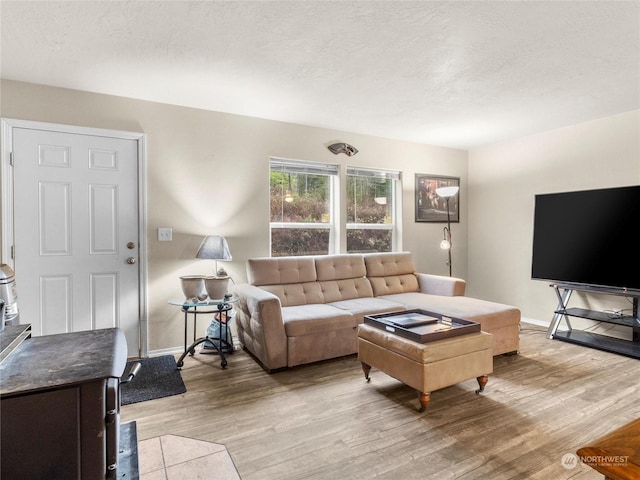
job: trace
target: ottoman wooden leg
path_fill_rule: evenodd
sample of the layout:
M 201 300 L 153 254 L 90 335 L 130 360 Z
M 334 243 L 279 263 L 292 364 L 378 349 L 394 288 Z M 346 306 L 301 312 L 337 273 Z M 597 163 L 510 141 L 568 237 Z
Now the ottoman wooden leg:
M 369 381 L 370 383 L 370 378 L 369 374 L 371 369 L 371 366 L 363 362 L 361 362 L 363 372 L 368 383 Z
M 419 393 L 419 398 L 420 406 L 419 411 L 422 412 L 425 410 L 430 400 L 430 393 L 420 392 Z
M 480 388 L 474 393 L 478 394 L 484 391 L 484 388 L 488 381 L 488 375 L 481 375 L 483 376 L 478 376 L 477 379 Z

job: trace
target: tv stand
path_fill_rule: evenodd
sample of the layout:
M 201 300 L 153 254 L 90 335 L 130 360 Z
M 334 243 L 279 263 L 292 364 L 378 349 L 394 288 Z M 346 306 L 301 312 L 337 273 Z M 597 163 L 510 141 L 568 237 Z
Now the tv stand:
M 547 339 L 555 339 L 622 355 L 633 358 L 640 359 L 640 318 L 638 314 L 639 297 L 625 292 L 611 291 L 567 284 L 552 284 L 558 299 L 558 303 L 551 323 L 547 332 Z M 624 315 L 608 314 L 598 311 L 580 308 L 568 308 L 568 302 L 574 290 L 622 296 L 632 299 L 632 315 Z M 570 317 L 581 318 L 599 322 L 618 325 L 631 328 L 632 339 L 628 340 L 616 338 L 611 336 L 573 329 L 570 322 Z M 564 319 L 569 330 L 563 331 L 557 331 L 560 324 Z

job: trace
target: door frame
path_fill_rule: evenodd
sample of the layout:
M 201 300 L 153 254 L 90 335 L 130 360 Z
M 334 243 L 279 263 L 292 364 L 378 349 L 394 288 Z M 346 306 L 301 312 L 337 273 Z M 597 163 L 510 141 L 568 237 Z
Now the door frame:
M 14 268 L 13 248 L 14 242 L 14 207 L 12 158 L 13 144 L 12 140 L 14 128 L 51 131 L 61 133 L 98 136 L 130 140 L 135 140 L 137 144 L 138 166 L 138 201 L 139 277 L 139 353 L 141 357 L 148 357 L 148 273 L 147 250 L 147 210 L 146 206 L 147 190 L 146 159 L 146 134 L 142 133 L 103 129 L 7 118 L 1 118 L 2 140 L 2 150 L 0 156 L 0 184 L 1 188 L 0 203 L 1 226 L 2 226 L 0 257 L 1 262 Z

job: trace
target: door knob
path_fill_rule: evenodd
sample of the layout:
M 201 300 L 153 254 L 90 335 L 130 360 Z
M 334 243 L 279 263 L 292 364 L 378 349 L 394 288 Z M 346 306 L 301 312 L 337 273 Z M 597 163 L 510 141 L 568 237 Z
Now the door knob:
M 127 258 L 127 263 L 130 264 L 134 264 L 136 263 L 136 259 L 134 257 L 131 257 Z

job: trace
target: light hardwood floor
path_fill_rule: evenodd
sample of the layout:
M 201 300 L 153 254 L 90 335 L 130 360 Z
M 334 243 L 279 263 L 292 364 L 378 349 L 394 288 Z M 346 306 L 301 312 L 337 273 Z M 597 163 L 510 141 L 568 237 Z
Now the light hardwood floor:
M 221 370 L 217 356 L 197 354 L 186 358 L 182 373 L 187 390 L 185 394 L 122 407 L 122 422 L 137 420 L 138 440 L 172 434 L 226 445 L 242 479 L 456 479 L 603 479 L 599 474 L 587 466 L 563 467 L 561 457 L 640 416 L 640 361 L 544 338 L 545 329 L 522 323 L 520 355 L 494 357 L 494 369 L 483 395 L 475 395 L 476 379 L 431 393 L 431 401 L 425 412 L 419 414 L 417 392 L 373 368 L 371 383 L 366 383 L 356 355 L 291 369 L 270 376 L 245 352 L 239 351 L 230 356 L 228 368 Z

